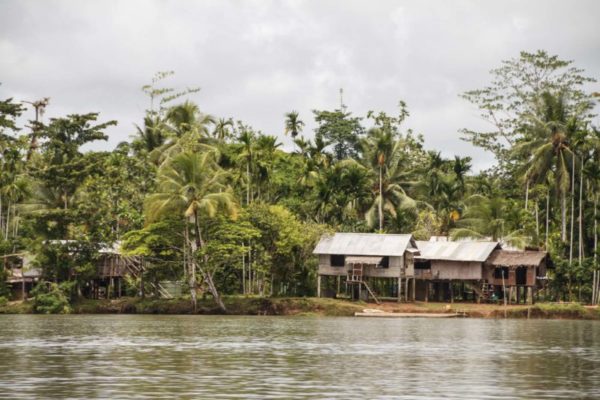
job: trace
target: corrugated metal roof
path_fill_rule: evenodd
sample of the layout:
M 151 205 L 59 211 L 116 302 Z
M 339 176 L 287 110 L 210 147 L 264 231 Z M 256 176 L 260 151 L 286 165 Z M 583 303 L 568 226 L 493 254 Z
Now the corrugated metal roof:
M 494 250 L 499 247 L 498 242 L 473 241 L 467 242 L 463 241 L 455 242 L 440 242 L 418 241 L 416 242 L 421 254 L 416 259 L 437 260 L 459 261 L 472 262 L 482 262 L 486 261 Z
M 533 251 L 529 250 L 523 251 L 515 251 L 499 250 L 494 252 L 490 258 L 489 263 L 495 266 L 539 266 L 547 255 L 547 251 Z
M 332 254 L 353 255 L 376 256 L 403 256 L 408 247 L 416 247 L 411 234 L 385 234 L 363 233 L 334 233 L 336 234 L 322 237 L 313 252 L 315 254 Z

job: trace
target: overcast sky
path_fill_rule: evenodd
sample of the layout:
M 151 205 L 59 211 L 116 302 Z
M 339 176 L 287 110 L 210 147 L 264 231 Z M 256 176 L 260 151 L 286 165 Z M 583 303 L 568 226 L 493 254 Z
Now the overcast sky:
M 101 113 L 101 120 L 116 119 L 120 125 L 109 130 L 110 141 L 95 148 L 111 148 L 134 133 L 133 123 L 140 123 L 149 102 L 140 89 L 159 70 L 174 70 L 177 74 L 167 82 L 173 87 L 200 86 L 202 91 L 192 96 L 203 111 L 221 117 L 240 119 L 267 134 L 277 135 L 288 149 L 291 141 L 283 135 L 283 115 L 294 108 L 307 124 L 304 135 L 312 137 L 314 125 L 311 109 L 333 109 L 339 106 L 339 88 L 344 88 L 344 102 L 355 115 L 363 116 L 370 109 L 394 113 L 399 99 L 407 101 L 411 114 L 406 126 L 424 135 L 427 147 L 441 149 L 444 155 L 472 155 L 477 170 L 493 163 L 492 157 L 460 140 L 459 129 L 485 126 L 474 107 L 458 97 L 461 92 L 484 86 L 490 79 L 489 70 L 499 65 L 501 60 L 518 56 L 520 50 L 544 49 L 563 58 L 572 59 L 591 76 L 600 78 L 600 1 L 230 1 L 56 1 L 0 0 L 0 98 L 13 97 L 18 100 L 33 100 L 47 96 L 52 98 L 46 117 L 95 111 Z

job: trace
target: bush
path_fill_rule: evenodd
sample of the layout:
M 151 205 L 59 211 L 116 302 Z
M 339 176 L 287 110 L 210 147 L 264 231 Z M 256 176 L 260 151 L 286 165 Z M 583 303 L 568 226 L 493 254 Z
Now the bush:
M 63 289 L 55 283 L 47 282 L 40 282 L 34 289 L 32 293 L 34 296 L 33 310 L 37 313 L 50 314 L 66 314 L 71 312 L 71 310 L 68 297 Z
M 5 306 L 8 302 L 8 299 L 6 297 L 2 296 L 0 296 L 0 307 L 1 307 Z

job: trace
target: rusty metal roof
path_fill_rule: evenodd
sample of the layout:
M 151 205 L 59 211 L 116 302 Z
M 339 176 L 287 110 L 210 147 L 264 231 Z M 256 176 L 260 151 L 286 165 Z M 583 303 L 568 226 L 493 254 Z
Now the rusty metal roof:
M 416 259 L 433 260 L 462 261 L 467 262 L 483 262 L 487 260 L 495 249 L 499 248 L 499 242 L 479 241 L 436 242 L 424 241 L 418 241 L 416 242 L 421 254 Z
M 489 263 L 495 266 L 539 266 L 548 254 L 546 251 L 531 251 L 533 250 L 517 251 L 499 250 L 494 252 L 490 258 Z
M 416 248 L 415 242 L 411 234 L 386 234 L 364 233 L 336 233 L 332 235 L 323 236 L 312 253 L 317 254 L 330 254 L 372 256 L 403 256 L 405 252 L 408 248 Z

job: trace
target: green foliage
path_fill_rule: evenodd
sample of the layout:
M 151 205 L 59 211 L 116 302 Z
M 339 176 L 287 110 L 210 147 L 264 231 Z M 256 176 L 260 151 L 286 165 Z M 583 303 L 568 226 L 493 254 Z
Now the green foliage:
M 593 99 L 583 90 L 591 80 L 572 62 L 542 51 L 524 52 L 492 71 L 491 84 L 462 96 L 477 107 L 494 128 L 489 131 L 464 131 L 465 139 L 495 156 L 499 163 L 486 171 L 473 172 L 470 157 L 449 157 L 438 149 L 425 150 L 423 136 L 403 127 L 410 112 L 402 100 L 394 114 L 375 109 L 357 117 L 344 105 L 334 111 L 314 110 L 315 138 L 302 137 L 306 121 L 294 110 L 282 117 L 282 125 L 295 143 L 295 152 L 285 152 L 276 136 L 265 134 L 238 120 L 212 117 L 186 97 L 199 89 L 176 90 L 163 85 L 173 72 L 160 72 L 143 89 L 151 101 L 130 142 L 122 142 L 113 151 L 83 151 L 84 145 L 107 138 L 106 132 L 116 122 L 98 123 L 98 114 L 69 115 L 32 125 L 32 132 L 22 132 L 18 122 L 24 108 L 12 99 L 0 100 L 0 255 L 30 251 L 45 280 L 73 283 L 60 291 L 68 298 L 76 297 L 76 288 L 87 288 L 96 277 L 99 249 L 119 242 L 127 255 L 144 257 L 146 269 L 142 278 L 150 284 L 162 280 L 184 281 L 195 303 L 196 292 L 236 294 L 311 295 L 315 290 L 316 259 L 311 250 L 324 231 L 412 233 L 420 240 L 439 235 L 496 239 L 550 250 L 556 265 L 545 294 L 548 298 L 587 301 L 592 297 L 591 282 L 598 265 L 595 255 L 600 196 L 600 130 L 592 123 Z M 140 276 L 129 279 L 124 290 L 137 295 Z
M 71 312 L 71 308 L 69 302 L 68 292 L 72 289 L 72 285 L 68 282 L 59 285 L 53 282 L 41 281 L 34 289 L 31 293 L 34 297 L 33 308 L 35 313 L 46 314 L 67 314 Z
M 318 125 L 315 131 L 316 140 L 323 140 L 329 145 L 333 146 L 333 155 L 336 160 L 342 160 L 348 158 L 354 158 L 358 157 L 360 150 L 360 141 L 365 132 L 360 122 L 362 118 L 356 117 L 352 117 L 352 114 L 344 110 L 326 111 L 314 110 L 315 121 Z

